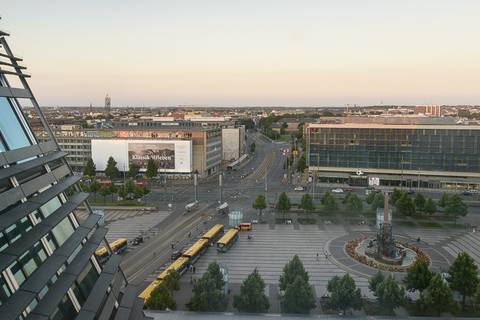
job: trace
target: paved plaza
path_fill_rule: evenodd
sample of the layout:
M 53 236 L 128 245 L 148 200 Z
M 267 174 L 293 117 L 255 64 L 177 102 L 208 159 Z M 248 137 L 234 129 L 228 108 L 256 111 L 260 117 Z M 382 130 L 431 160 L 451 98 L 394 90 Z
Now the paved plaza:
M 254 230 L 250 234 L 254 237 L 249 241 L 247 232 L 242 232 L 238 241 L 227 253 L 218 253 L 213 246 L 197 261 L 195 274 L 188 272 L 181 278 L 182 288 L 181 292 L 175 294 L 179 309 L 185 309 L 184 304 L 188 301 L 191 290 L 191 279 L 200 278 L 211 262 L 216 261 L 229 270 L 229 283 L 232 295 L 238 292 L 241 283 L 256 267 L 267 285 L 265 292 L 271 303 L 271 312 L 280 312 L 278 297 L 278 281 L 284 266 L 294 255 L 298 254 L 309 274 L 311 284 L 317 298 L 327 293 L 326 287 L 329 280 L 336 275 L 342 275 L 349 271 L 363 295 L 369 298 L 373 298 L 372 294 L 368 289 L 368 278 L 377 271 L 361 264 L 359 269 L 350 267 L 360 264 L 347 256 L 344 250 L 345 240 L 372 233 L 373 229 L 362 226 L 350 226 L 346 229 L 338 224 L 332 225 L 273 225 L 262 224 L 254 226 Z M 429 255 L 432 261 L 432 267 L 438 271 L 445 271 L 456 256 L 458 252 L 467 251 L 480 265 L 480 234 L 456 230 L 447 232 L 443 229 L 415 228 L 398 227 L 395 233 L 404 240 L 416 241 L 419 234 L 422 238 L 420 246 Z M 396 278 L 401 279 L 404 274 L 396 273 Z M 335 250 L 343 252 L 345 256 L 339 256 Z M 147 280 L 154 279 L 154 273 Z M 233 310 L 231 303 L 228 309 Z

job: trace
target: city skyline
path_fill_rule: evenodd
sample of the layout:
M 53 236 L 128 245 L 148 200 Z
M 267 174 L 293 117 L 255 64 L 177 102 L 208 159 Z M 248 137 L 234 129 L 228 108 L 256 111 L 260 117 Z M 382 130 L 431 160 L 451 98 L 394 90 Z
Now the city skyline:
M 480 12 L 480 4 L 473 1 L 450 2 L 444 1 L 405 1 L 398 3 L 343 1 L 335 4 L 310 1 L 299 4 L 294 1 L 226 4 L 216 1 L 203 3 L 185 2 L 168 3 L 164 2 L 120 3 L 109 1 L 94 4 L 60 4 L 27 1 L 20 3 L 6 3 L 0 24 L 4 30 L 15 34 L 14 44 L 18 53 L 29 66 L 32 84 L 42 105 L 102 105 L 106 93 L 112 95 L 112 106 L 203 105 L 228 106 L 259 105 L 307 106 L 343 106 L 347 104 L 373 105 L 386 104 L 479 104 L 480 98 L 476 85 L 480 80 L 480 45 L 474 41 L 480 25 L 476 18 Z

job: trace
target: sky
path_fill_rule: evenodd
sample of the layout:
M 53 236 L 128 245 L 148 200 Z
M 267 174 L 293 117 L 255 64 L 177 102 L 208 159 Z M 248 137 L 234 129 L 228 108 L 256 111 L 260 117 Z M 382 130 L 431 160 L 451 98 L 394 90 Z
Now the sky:
M 39 0 L 1 1 L 0 29 L 10 33 L 9 42 L 16 55 L 22 57 L 32 77 L 30 83 L 40 105 L 87 105 L 102 106 L 106 92 L 110 94 L 114 106 L 161 106 L 170 105 L 247 106 L 257 105 L 310 106 L 329 106 L 395 104 L 480 104 L 480 1 L 445 0 L 365 0 L 311 1 L 303 0 L 209 1 L 85 0 L 81 1 Z

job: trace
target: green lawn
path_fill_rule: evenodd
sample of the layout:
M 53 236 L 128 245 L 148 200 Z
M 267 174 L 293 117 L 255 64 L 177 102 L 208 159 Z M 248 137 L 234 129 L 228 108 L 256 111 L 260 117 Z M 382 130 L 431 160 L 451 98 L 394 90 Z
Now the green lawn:
M 431 221 L 418 221 L 418 225 L 421 227 L 428 228 L 441 228 L 441 225 L 438 223 Z

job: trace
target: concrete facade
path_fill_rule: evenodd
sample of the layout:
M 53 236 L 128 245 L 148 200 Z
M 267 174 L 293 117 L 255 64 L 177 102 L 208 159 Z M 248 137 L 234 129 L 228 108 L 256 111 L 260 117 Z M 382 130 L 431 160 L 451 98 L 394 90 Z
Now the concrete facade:
M 222 155 L 222 160 L 227 161 L 234 161 L 239 159 L 241 155 L 245 154 L 245 129 L 243 125 L 238 127 L 222 128 L 222 144 L 223 148 Z

